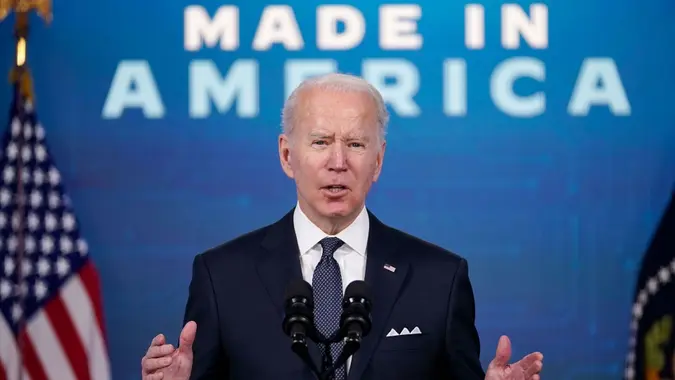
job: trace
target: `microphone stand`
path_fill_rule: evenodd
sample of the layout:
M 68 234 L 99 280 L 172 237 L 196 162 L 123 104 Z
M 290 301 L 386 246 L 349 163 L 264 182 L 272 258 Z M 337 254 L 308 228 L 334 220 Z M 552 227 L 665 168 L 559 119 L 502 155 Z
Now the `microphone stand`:
M 335 362 L 327 367 L 321 374 L 320 380 L 332 380 L 335 370 L 345 364 L 349 357 L 353 355 L 360 348 L 361 344 L 361 336 L 360 332 L 356 331 L 351 331 L 347 333 L 345 339 L 344 337 L 345 344 L 342 351 Z M 333 339 L 328 342 L 335 342 L 340 340 Z
M 310 356 L 307 344 L 307 337 L 305 333 L 295 331 L 291 335 L 292 342 L 291 347 L 292 351 L 298 355 L 309 367 L 313 374 L 317 380 L 322 380 L 322 375 L 318 368 Z
M 315 328 L 310 317 L 304 313 L 284 317 L 284 329 L 292 340 L 291 349 L 309 368 L 317 380 L 332 380 L 336 369 L 344 365 L 350 357 L 360 349 L 363 336 L 370 330 L 370 317 L 362 312 L 358 307 L 350 313 L 345 308 L 345 313 L 349 313 L 348 317 L 343 315 L 340 322 L 342 327 L 328 337 L 318 332 Z M 317 366 L 309 353 L 307 342 L 308 338 L 319 345 L 326 344 L 327 355 L 322 355 L 321 371 Z M 336 343 L 344 341 L 343 350 L 335 361 L 330 354 L 330 343 Z M 287 323 L 291 323 L 290 331 L 286 331 Z M 364 311 L 369 312 L 369 306 Z

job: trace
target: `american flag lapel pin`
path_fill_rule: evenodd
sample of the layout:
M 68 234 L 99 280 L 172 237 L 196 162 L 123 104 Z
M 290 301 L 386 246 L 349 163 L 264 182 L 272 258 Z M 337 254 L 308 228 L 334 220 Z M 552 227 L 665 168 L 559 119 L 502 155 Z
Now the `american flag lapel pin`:
M 393 266 L 389 264 L 385 264 L 384 266 L 384 270 L 385 269 L 393 273 L 396 271 L 396 268 Z

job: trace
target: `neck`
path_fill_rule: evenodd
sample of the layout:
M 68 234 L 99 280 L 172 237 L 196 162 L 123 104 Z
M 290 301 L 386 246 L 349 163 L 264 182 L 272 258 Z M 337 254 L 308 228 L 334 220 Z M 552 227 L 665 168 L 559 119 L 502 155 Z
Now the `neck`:
M 349 214 L 345 215 L 325 216 L 321 215 L 306 204 L 301 199 L 298 203 L 301 210 L 311 222 L 328 235 L 336 235 L 351 225 L 358 216 L 362 208 L 360 208 Z

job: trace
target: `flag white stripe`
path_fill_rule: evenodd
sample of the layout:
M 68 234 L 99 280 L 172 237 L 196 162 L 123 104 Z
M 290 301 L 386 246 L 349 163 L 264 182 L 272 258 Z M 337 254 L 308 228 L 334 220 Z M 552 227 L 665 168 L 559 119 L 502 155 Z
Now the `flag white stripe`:
M 62 299 L 83 344 L 89 360 L 89 371 L 92 380 L 106 380 L 110 379 L 110 371 L 107 354 L 102 336 L 93 306 L 84 285 L 79 276 L 74 276 L 63 286 L 62 293 Z
M 24 366 L 23 371 L 23 378 L 20 380 L 29 380 L 31 379 L 29 374 L 26 368 Z
M 0 361 L 2 365 L 7 373 L 7 380 L 18 380 L 19 376 L 18 365 L 19 364 L 18 349 L 11 330 L 5 319 L 0 314 Z
M 38 357 L 49 379 L 68 380 L 77 380 L 69 361 L 57 336 L 54 331 L 53 326 L 49 320 L 43 309 L 38 312 L 28 324 L 28 335 L 34 346 Z
M 92 324 L 91 328 L 92 332 L 92 336 L 96 336 L 93 340 L 93 347 L 96 347 L 90 352 L 89 359 L 90 373 L 92 379 L 101 380 L 108 380 L 112 379 L 110 368 L 109 358 L 107 354 L 101 333 L 101 331 L 96 324 Z

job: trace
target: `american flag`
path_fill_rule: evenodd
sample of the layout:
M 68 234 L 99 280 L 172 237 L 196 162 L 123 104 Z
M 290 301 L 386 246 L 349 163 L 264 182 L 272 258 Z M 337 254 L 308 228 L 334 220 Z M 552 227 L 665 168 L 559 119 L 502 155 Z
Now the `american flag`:
M 31 102 L 22 100 L 16 89 L 8 126 L 4 136 L 0 162 L 0 380 L 109 380 L 111 376 L 102 311 L 102 302 L 97 273 L 88 254 L 87 242 L 80 235 L 79 227 L 68 197 L 65 193 L 60 173 L 50 155 L 45 139 L 45 132 L 35 114 Z

